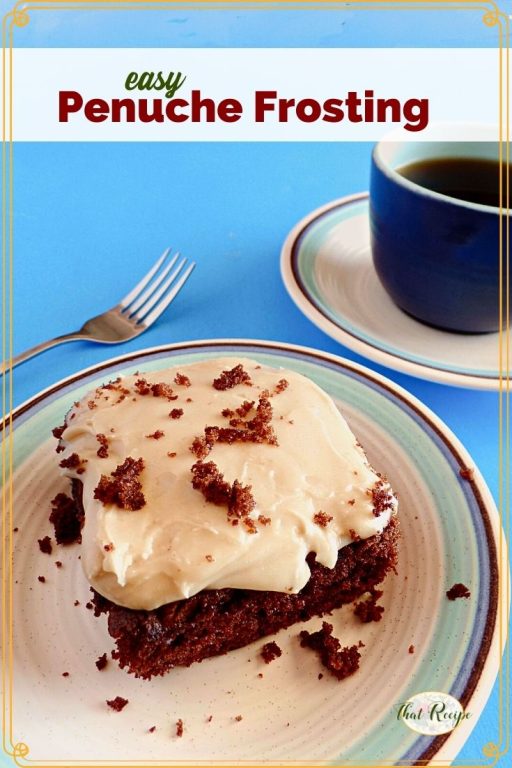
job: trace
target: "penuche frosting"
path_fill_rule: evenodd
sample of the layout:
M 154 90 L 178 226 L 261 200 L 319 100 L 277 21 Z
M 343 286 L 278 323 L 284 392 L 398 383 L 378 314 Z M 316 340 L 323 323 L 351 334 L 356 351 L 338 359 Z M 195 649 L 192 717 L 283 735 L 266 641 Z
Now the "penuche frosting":
M 164 382 L 172 387 L 173 400 L 141 392 L 140 375 L 126 376 L 85 396 L 68 414 L 60 445 L 60 461 L 78 453 L 80 465 L 62 469 L 65 474 L 82 482 L 85 522 L 82 534 L 82 564 L 87 578 L 95 590 L 117 604 L 134 609 L 153 609 L 163 604 L 192 596 L 202 590 L 228 587 L 298 593 L 310 577 L 306 556 L 315 551 L 318 561 L 330 569 L 335 566 L 339 548 L 381 532 L 398 506 L 388 483 L 371 468 L 360 445 L 330 397 L 308 378 L 291 371 L 263 366 L 251 359 L 218 358 L 142 375 L 148 386 Z M 250 486 L 255 507 L 249 514 L 254 530 L 228 518 L 226 507 L 210 502 L 192 483 L 192 466 L 199 460 L 190 449 L 195 437 L 202 437 L 206 426 L 229 427 L 229 420 L 221 411 L 238 408 L 246 401 L 256 401 L 265 389 L 272 407 L 271 425 L 278 443 L 235 442 L 214 444 L 204 462 L 213 461 L 227 482 Z M 139 477 L 145 504 L 138 509 L 129 509 L 94 498 L 102 476 L 108 478 L 128 458 L 143 459 L 144 467 Z M 253 384 L 241 383 L 225 390 L 213 388 L 213 380 L 241 363 Z M 376 510 L 374 489 L 386 503 Z M 276 386 L 285 378 L 286 388 Z

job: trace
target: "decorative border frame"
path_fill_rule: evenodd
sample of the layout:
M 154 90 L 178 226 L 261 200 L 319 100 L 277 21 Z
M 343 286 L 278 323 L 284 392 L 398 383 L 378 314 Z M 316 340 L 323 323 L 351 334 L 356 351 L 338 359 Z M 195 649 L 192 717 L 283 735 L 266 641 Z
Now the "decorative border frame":
M 23 742 L 12 743 L 13 657 L 13 448 L 13 271 L 14 249 L 13 196 L 14 171 L 13 156 L 13 48 L 15 28 L 24 28 L 30 21 L 30 13 L 37 11 L 94 10 L 233 9 L 253 10 L 261 9 L 340 10 L 462 10 L 480 12 L 482 23 L 488 27 L 497 27 L 499 40 L 499 160 L 501 169 L 506 163 L 506 174 L 500 174 L 499 305 L 500 310 L 498 419 L 499 423 L 499 482 L 498 505 L 501 521 L 498 556 L 501 567 L 506 563 L 506 539 L 510 541 L 510 216 L 510 17 L 491 0 L 340 0 L 176 0 L 19 0 L 2 19 L 2 353 L 2 428 L 2 632 L 2 750 L 19 766 L 30 766 L 29 747 Z M 498 617 L 499 647 L 501 655 L 499 678 L 499 718 L 497 740 L 483 745 L 482 754 L 491 761 L 477 765 L 459 765 L 459 768 L 493 768 L 510 750 L 510 677 L 510 643 L 505 647 L 506 628 L 509 616 L 510 596 L 509 574 L 502 568 Z M 83 768 L 99 768 L 103 765 L 143 765 L 139 760 L 135 763 L 76 762 Z M 446 761 L 420 760 L 414 765 L 446 765 Z M 176 762 L 151 762 L 152 766 L 177 766 Z M 62 768 L 66 761 L 57 761 L 47 768 Z M 381 760 L 375 767 L 387 764 Z

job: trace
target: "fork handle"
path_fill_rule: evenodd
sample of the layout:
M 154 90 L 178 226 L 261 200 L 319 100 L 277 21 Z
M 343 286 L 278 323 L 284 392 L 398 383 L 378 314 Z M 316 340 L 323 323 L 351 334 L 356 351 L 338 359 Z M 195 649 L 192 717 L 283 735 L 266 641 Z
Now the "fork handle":
M 13 368 L 31 358 L 36 356 L 50 348 L 70 341 L 83 340 L 87 338 L 85 335 L 78 332 L 62 335 L 48 341 L 39 344 L 25 351 L 12 359 L 12 368 Z M 11 369 L 11 361 L 4 361 L 1 366 L 0 375 L 3 375 Z

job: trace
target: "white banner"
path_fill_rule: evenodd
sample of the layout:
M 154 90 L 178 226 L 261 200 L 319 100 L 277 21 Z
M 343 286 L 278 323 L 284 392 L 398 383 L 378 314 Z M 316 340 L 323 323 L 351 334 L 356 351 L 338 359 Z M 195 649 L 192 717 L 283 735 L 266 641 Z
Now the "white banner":
M 498 50 L 491 49 L 94 49 L 16 49 L 13 54 L 13 139 L 19 141 L 376 141 L 397 127 L 402 129 L 403 138 L 412 140 L 443 139 L 442 131 L 430 134 L 436 123 L 459 123 L 461 132 L 444 137 L 478 141 L 478 123 L 497 124 L 499 117 Z

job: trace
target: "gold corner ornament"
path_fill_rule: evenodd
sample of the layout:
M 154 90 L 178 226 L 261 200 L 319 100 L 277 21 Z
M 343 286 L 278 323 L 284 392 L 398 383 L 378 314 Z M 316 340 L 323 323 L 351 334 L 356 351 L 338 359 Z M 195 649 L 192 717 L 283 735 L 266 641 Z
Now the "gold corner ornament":
M 17 758 L 26 758 L 29 753 L 29 749 L 28 745 L 22 742 L 19 742 L 14 745 L 12 756 L 17 763 Z
M 498 7 L 492 2 L 493 7 L 487 10 L 483 16 L 482 20 L 485 25 L 489 27 L 493 27 L 499 24 L 500 20 L 500 11 Z
M 30 18 L 28 13 L 26 9 L 20 8 L 15 8 L 13 11 L 13 22 L 16 26 L 21 27 L 28 25 Z
M 498 758 L 500 755 L 500 751 L 498 745 L 492 742 L 489 742 L 482 747 L 482 751 L 485 756 L 491 758 Z

